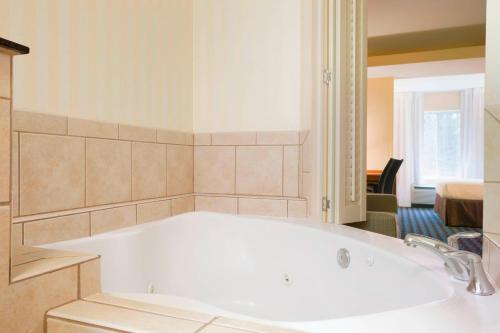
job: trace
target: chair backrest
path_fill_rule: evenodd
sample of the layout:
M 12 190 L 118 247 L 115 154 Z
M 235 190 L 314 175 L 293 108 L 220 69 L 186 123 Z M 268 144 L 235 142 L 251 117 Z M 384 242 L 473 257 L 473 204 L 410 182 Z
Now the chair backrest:
M 400 167 L 403 162 L 403 158 L 401 160 L 390 158 L 381 175 L 377 188 L 377 193 L 381 193 L 390 194 L 393 192 L 393 188 L 396 176 L 397 173 Z

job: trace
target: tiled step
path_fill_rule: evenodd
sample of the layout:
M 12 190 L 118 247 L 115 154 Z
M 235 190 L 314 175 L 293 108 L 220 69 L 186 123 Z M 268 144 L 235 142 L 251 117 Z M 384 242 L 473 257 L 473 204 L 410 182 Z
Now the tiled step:
M 47 313 L 47 333 L 89 333 L 128 332 L 141 333 L 145 332 L 172 333 L 273 333 L 292 333 L 296 331 L 225 318 L 168 307 L 119 298 L 104 294 L 95 294 L 84 299 L 75 301 L 52 310 Z

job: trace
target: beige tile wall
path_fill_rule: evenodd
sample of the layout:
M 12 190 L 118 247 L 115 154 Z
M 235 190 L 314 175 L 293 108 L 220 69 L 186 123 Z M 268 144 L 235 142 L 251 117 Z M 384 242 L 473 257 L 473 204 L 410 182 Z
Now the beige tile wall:
M 303 161 L 301 157 L 304 153 L 305 132 L 278 131 L 276 132 L 212 133 L 200 133 L 194 135 L 194 174 L 195 210 L 200 211 L 212 211 L 235 214 L 288 217 L 307 217 L 307 202 L 304 198 L 308 195 L 303 190 Z
M 26 245 L 35 245 L 87 236 L 196 210 L 223 212 L 234 214 L 300 217 L 307 217 L 307 196 L 305 180 L 309 169 L 301 156 L 307 156 L 306 134 L 297 132 L 263 132 L 190 134 L 159 129 L 144 128 L 24 112 L 14 112 L 12 134 L 12 210 L 16 232 L 16 242 Z
M 173 215 L 194 210 L 194 198 L 188 199 L 181 198 L 193 194 L 193 134 L 106 123 L 26 112 L 13 112 L 12 147 L 6 146 L 7 151 L 12 149 L 12 209 L 18 237 L 23 245 L 33 245 L 82 237 Z
M 62 269 L 49 269 L 50 273 L 40 275 L 17 282 L 11 282 L 11 263 L 15 264 L 17 256 L 11 256 L 11 252 L 20 252 L 26 248 L 21 248 L 24 231 L 29 235 L 40 233 L 40 237 L 50 240 L 51 233 L 67 233 L 66 225 L 73 224 L 78 226 L 75 230 L 80 230 L 79 220 L 71 218 L 56 220 L 46 229 L 40 230 L 38 224 L 31 225 L 25 231 L 22 224 L 11 225 L 11 214 L 19 215 L 19 160 L 19 133 L 10 134 L 11 113 L 10 107 L 11 79 L 11 49 L 8 56 L 0 49 L 0 296 L 0 332 L 20 332 L 41 333 L 45 332 L 44 319 L 46 312 L 53 308 L 77 299 L 79 294 L 80 285 L 84 285 L 86 290 L 99 291 L 94 282 L 86 281 L 88 274 L 82 277 L 78 274 L 80 267 L 75 264 Z M 78 139 L 62 140 L 55 155 L 62 156 L 61 152 L 67 153 L 63 160 L 58 161 L 46 156 L 41 160 L 39 165 L 27 164 L 28 174 L 24 175 L 24 180 L 33 176 L 30 172 L 39 172 L 43 177 L 36 179 L 34 185 L 47 187 L 27 195 L 33 195 L 33 203 L 22 208 L 32 212 L 42 208 L 40 194 L 44 191 L 55 197 L 60 195 L 60 190 L 49 181 L 61 177 L 57 181 L 63 184 L 80 184 L 80 165 L 73 156 L 80 154 Z M 34 149 L 38 144 L 28 138 L 33 128 L 44 128 L 44 132 L 51 132 L 55 135 L 66 134 L 57 130 L 61 128 L 60 118 L 45 124 L 42 117 L 24 117 L 19 119 L 13 118 L 14 126 L 26 129 L 25 148 Z M 59 203 L 46 203 L 53 209 L 61 209 L 60 204 L 80 205 L 81 192 L 71 193 Z M 43 142 L 50 146 L 54 144 L 44 136 L 38 143 Z M 14 146 L 13 154 L 15 158 L 11 161 L 11 139 Z M 42 151 L 33 151 L 34 156 L 43 156 Z M 76 171 L 67 172 L 69 164 Z M 11 173 L 16 180 L 10 184 Z M 23 196 L 29 190 L 23 187 Z M 26 265 L 32 267 L 32 261 Z M 21 269 L 22 263 L 17 269 Z M 41 150 L 45 148 L 38 146 Z

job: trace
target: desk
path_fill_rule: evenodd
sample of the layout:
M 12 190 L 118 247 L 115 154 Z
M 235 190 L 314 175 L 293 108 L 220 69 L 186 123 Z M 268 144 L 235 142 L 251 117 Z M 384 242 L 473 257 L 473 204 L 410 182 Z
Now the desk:
M 382 173 L 382 170 L 367 170 L 367 174 L 366 172 L 367 178 L 367 183 L 374 183 L 378 184 L 380 177 Z

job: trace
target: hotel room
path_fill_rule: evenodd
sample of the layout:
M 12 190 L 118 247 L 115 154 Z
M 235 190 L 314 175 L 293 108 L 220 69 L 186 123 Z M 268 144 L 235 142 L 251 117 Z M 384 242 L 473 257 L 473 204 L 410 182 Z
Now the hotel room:
M 415 17 L 425 17 L 425 6 L 416 3 L 411 7 L 398 5 L 389 8 L 390 1 L 376 1 L 368 6 L 368 36 L 367 135 L 367 180 L 369 191 L 393 195 L 385 202 L 373 201 L 372 194 L 368 194 L 368 206 L 375 210 L 383 210 L 392 199 L 391 212 L 397 220 L 395 232 L 392 227 L 389 232 L 403 238 L 409 233 L 416 233 L 446 241 L 449 236 L 461 232 L 461 248 L 481 254 L 481 238 L 483 214 L 484 142 L 484 79 L 485 7 L 483 1 L 478 1 L 478 5 L 470 8 L 465 5 L 448 8 L 437 5 L 431 18 L 418 21 Z M 378 184 L 385 181 L 385 190 Z

